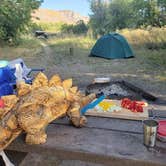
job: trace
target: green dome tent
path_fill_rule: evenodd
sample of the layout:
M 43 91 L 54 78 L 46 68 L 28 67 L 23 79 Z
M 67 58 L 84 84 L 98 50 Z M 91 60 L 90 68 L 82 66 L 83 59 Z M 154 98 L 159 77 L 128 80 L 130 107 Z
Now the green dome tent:
M 127 58 L 134 57 L 133 52 L 126 39 L 121 35 L 117 33 L 111 33 L 106 35 L 105 35 L 98 40 L 94 46 L 91 51 L 90 56 L 94 56 L 101 57 L 109 59 Z

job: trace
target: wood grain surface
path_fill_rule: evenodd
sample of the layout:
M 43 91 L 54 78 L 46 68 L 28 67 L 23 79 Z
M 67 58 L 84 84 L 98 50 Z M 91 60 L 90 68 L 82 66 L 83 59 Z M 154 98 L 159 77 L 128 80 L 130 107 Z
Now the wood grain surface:
M 96 107 L 92 109 L 89 109 L 86 113 L 86 115 L 93 116 L 102 117 L 106 117 L 117 118 L 124 119 L 139 120 L 143 120 L 148 119 L 149 116 L 148 111 L 148 107 L 144 107 L 144 111 L 141 113 L 137 112 L 133 112 L 130 110 L 124 108 L 123 107 L 121 111 L 117 112 L 112 112 L 104 111 L 100 112 L 102 111 L 99 112 Z M 110 100 L 113 101 L 115 103 L 116 103 L 117 106 L 120 106 L 120 100 Z M 105 100 L 103 101 L 107 101 L 109 100 Z

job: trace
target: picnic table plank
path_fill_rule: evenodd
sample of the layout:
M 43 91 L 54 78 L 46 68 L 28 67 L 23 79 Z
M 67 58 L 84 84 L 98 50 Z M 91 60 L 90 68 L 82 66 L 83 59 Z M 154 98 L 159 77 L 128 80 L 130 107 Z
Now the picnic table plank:
M 97 128 L 103 130 L 115 130 L 123 132 L 132 132 L 136 134 L 140 134 L 143 133 L 142 122 L 143 121 L 128 120 L 124 119 L 108 118 L 102 117 L 102 118 L 90 116 L 86 116 L 88 121 L 88 122 L 85 127 L 88 128 Z M 52 124 L 60 124 L 68 125 L 70 124 L 68 118 L 64 117 L 66 118 L 59 119 L 52 122 Z
M 116 130 L 107 129 L 107 130 L 95 128 L 89 128 L 87 127 L 79 129 L 73 127 L 73 126 L 62 124 L 50 124 L 47 129 L 48 137 L 47 142 L 42 145 L 26 145 L 23 139 L 23 135 L 14 141 L 7 149 L 28 152 L 39 152 L 37 153 L 46 152 L 51 154 L 49 155 L 55 155 L 60 157 L 58 158 L 81 160 L 101 163 L 106 165 L 123 163 L 127 165 L 133 164 L 138 165 L 142 163 L 150 166 L 157 165 L 165 165 L 166 161 L 165 154 L 166 156 L 166 144 L 157 141 L 157 146 L 158 150 L 151 152 L 143 145 L 143 135 L 141 134 L 129 132 L 127 133 Z

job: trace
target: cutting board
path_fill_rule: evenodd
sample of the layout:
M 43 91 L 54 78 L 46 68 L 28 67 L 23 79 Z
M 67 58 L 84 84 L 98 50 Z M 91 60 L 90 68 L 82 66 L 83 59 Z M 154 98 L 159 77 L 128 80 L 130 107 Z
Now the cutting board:
M 87 115 L 91 116 L 106 117 L 117 118 L 124 119 L 139 120 L 143 120 L 148 119 L 149 116 L 148 111 L 148 106 L 142 108 L 145 110 L 141 113 L 137 112 L 136 113 L 124 108 L 120 109 L 122 110 L 118 112 L 111 112 L 103 111 L 98 112 L 96 107 L 92 109 L 90 109 L 84 114 Z M 118 100 L 112 100 L 115 104 L 116 102 L 117 107 L 118 106 L 122 105 L 119 103 L 122 101 Z

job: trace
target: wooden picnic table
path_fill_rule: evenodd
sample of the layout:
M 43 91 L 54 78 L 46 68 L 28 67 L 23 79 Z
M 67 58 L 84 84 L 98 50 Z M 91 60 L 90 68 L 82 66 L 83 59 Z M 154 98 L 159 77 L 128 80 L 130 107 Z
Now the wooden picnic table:
M 151 149 L 146 148 L 143 144 L 143 135 L 142 122 L 140 121 L 127 120 L 108 118 L 88 117 L 88 122 L 86 126 L 82 128 L 76 128 L 70 125 L 67 118 L 65 118 L 55 121 L 48 126 L 47 131 L 48 136 L 46 144 L 41 145 L 29 145 L 25 144 L 24 139 L 24 133 L 12 143 L 8 148 L 10 150 L 33 153 L 46 153 L 51 156 L 55 156 L 61 160 L 78 160 L 91 163 L 112 166 L 129 166 L 133 165 L 136 166 L 140 165 L 153 166 L 166 166 L 166 144 L 158 141 L 155 148 Z

